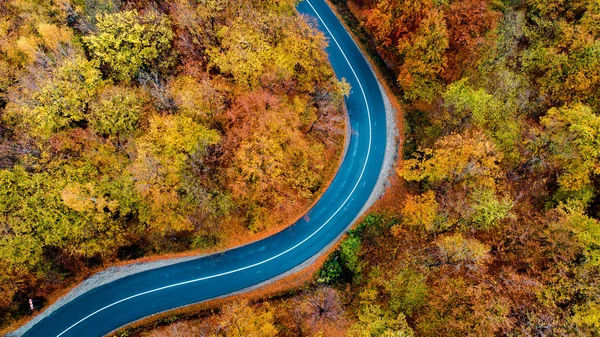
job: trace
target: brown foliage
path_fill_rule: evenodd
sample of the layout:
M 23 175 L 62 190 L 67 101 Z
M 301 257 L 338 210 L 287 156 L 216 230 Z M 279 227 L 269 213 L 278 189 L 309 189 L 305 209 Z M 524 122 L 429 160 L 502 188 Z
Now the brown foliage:
M 493 38 L 490 34 L 496 26 L 501 14 L 491 9 L 491 2 L 487 0 L 454 1 L 449 4 L 443 4 L 439 5 L 430 0 L 406 1 L 395 1 L 381 0 L 371 4 L 353 2 L 364 9 L 366 27 L 372 32 L 373 36 L 380 47 L 378 50 L 397 73 L 402 87 L 406 90 L 412 86 L 414 81 L 418 82 L 417 74 L 421 75 L 431 73 L 431 81 L 438 75 L 447 83 L 457 80 L 467 69 L 473 69 L 474 63 L 482 49 L 490 46 L 493 42 Z M 435 35 L 431 40 L 423 39 L 426 27 L 434 17 L 438 17 L 448 31 L 446 44 L 443 43 L 443 37 Z M 415 59 L 421 55 L 437 48 L 437 44 L 443 53 L 443 62 L 437 62 L 427 61 L 422 64 L 415 65 Z M 420 44 L 425 44 L 424 48 L 412 56 L 408 47 L 414 48 Z M 427 90 L 425 85 L 417 83 L 418 90 Z M 412 100 L 418 96 L 409 96 Z M 430 29 L 432 33 L 437 29 Z
M 496 27 L 498 22 L 501 17 L 501 13 L 489 9 L 490 4 L 488 0 L 467 0 L 452 2 L 445 12 L 445 18 L 448 29 L 449 42 L 449 46 L 446 52 L 448 61 L 443 76 L 448 84 L 460 78 L 465 69 L 469 68 L 478 57 L 480 52 L 483 48 L 488 47 L 493 43 L 494 39 L 490 34 Z

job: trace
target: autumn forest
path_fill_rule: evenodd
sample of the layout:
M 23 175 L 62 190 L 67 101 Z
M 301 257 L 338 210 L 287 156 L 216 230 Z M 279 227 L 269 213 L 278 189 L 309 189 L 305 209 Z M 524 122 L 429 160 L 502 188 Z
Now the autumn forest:
M 233 301 L 207 312 L 186 315 L 118 335 L 129 336 L 600 336 L 600 1 L 591 0 L 330 0 L 331 5 L 367 54 L 393 102 L 400 131 L 400 150 L 392 179 L 384 195 L 322 261 L 308 282 L 273 296 Z M 292 223 L 320 196 L 336 172 L 347 133 L 343 100 L 352 88 L 343 80 L 336 80 L 324 49 L 329 41 L 295 9 L 296 0 L 61 0 L 7 0 L 0 3 L 0 329 L 13 328 L 29 316 L 28 296 L 48 301 L 95 271 L 130 260 L 220 250 L 263 237 Z
M 194 2 L 182 1 L 167 3 L 92 1 L 14 1 L 0 3 L 0 199 L 0 321 L 7 325 L 28 311 L 26 295 L 43 297 L 93 270 L 111 263 L 156 254 L 228 247 L 245 237 L 288 222 L 301 213 L 326 186 L 337 165 L 344 137 L 343 96 L 349 88 L 336 80 L 326 60 L 325 39 L 295 14 L 293 1 Z

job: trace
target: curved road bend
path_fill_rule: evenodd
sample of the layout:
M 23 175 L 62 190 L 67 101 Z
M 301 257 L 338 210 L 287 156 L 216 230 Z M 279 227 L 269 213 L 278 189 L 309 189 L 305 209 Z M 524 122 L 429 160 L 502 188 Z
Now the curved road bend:
M 124 325 L 150 315 L 225 295 L 255 285 L 284 273 L 308 260 L 337 238 L 357 218 L 373 191 L 382 169 L 386 145 L 386 119 L 384 103 L 378 82 L 361 53 L 337 18 L 323 0 L 305 0 L 298 5 L 297 11 L 317 18 L 318 27 L 329 38 L 328 55 L 337 76 L 346 78 L 353 90 L 347 100 L 351 133 L 347 154 L 331 185 L 305 217 L 281 232 L 265 239 L 234 249 L 197 259 L 131 275 L 91 290 L 64 305 L 29 329 L 23 336 L 32 337 L 93 337 L 102 336 Z

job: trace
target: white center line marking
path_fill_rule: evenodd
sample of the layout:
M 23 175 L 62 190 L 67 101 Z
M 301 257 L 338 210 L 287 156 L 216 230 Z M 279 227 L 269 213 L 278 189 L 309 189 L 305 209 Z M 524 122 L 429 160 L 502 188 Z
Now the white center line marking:
M 365 161 L 361 173 L 357 182 L 348 196 L 340 207 L 314 232 L 302 241 L 290 248 L 268 259 L 237 269 L 213 275 L 165 286 L 136 294 L 125 298 L 105 306 L 97 310 L 78 321 L 56 336 L 60 337 L 77 325 L 98 313 L 118 304 L 137 297 L 167 289 L 201 281 L 231 274 L 261 265 L 277 258 L 295 249 L 304 243 L 316 234 L 334 218 L 348 201 L 355 191 L 363 177 L 370 154 L 372 139 L 372 130 L 370 110 L 363 87 L 355 71 L 344 52 L 332 33 L 319 14 L 310 2 L 310 0 L 306 0 L 321 22 L 341 52 L 344 58 L 350 67 L 352 72 L 358 83 L 364 100 L 368 116 L 369 132 L 369 145 Z

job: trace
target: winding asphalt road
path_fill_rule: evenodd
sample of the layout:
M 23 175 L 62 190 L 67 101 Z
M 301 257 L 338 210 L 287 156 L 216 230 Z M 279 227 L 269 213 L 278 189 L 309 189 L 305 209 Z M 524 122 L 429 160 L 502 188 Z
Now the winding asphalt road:
M 344 77 L 351 85 L 352 91 L 346 102 L 348 107 L 351 135 L 346 156 L 336 176 L 328 189 L 307 215 L 290 227 L 275 235 L 251 244 L 209 256 L 132 275 L 90 290 L 61 307 L 29 329 L 23 336 L 32 337 L 67 337 L 102 336 L 124 325 L 150 315 L 221 296 L 247 288 L 282 274 L 307 261 L 340 236 L 358 216 L 374 190 L 383 165 L 386 146 L 386 119 L 383 95 L 373 73 L 361 53 L 337 18 L 323 0 L 305 0 L 296 7 L 300 13 L 316 17 L 319 28 L 330 40 L 327 52 L 338 79 Z

